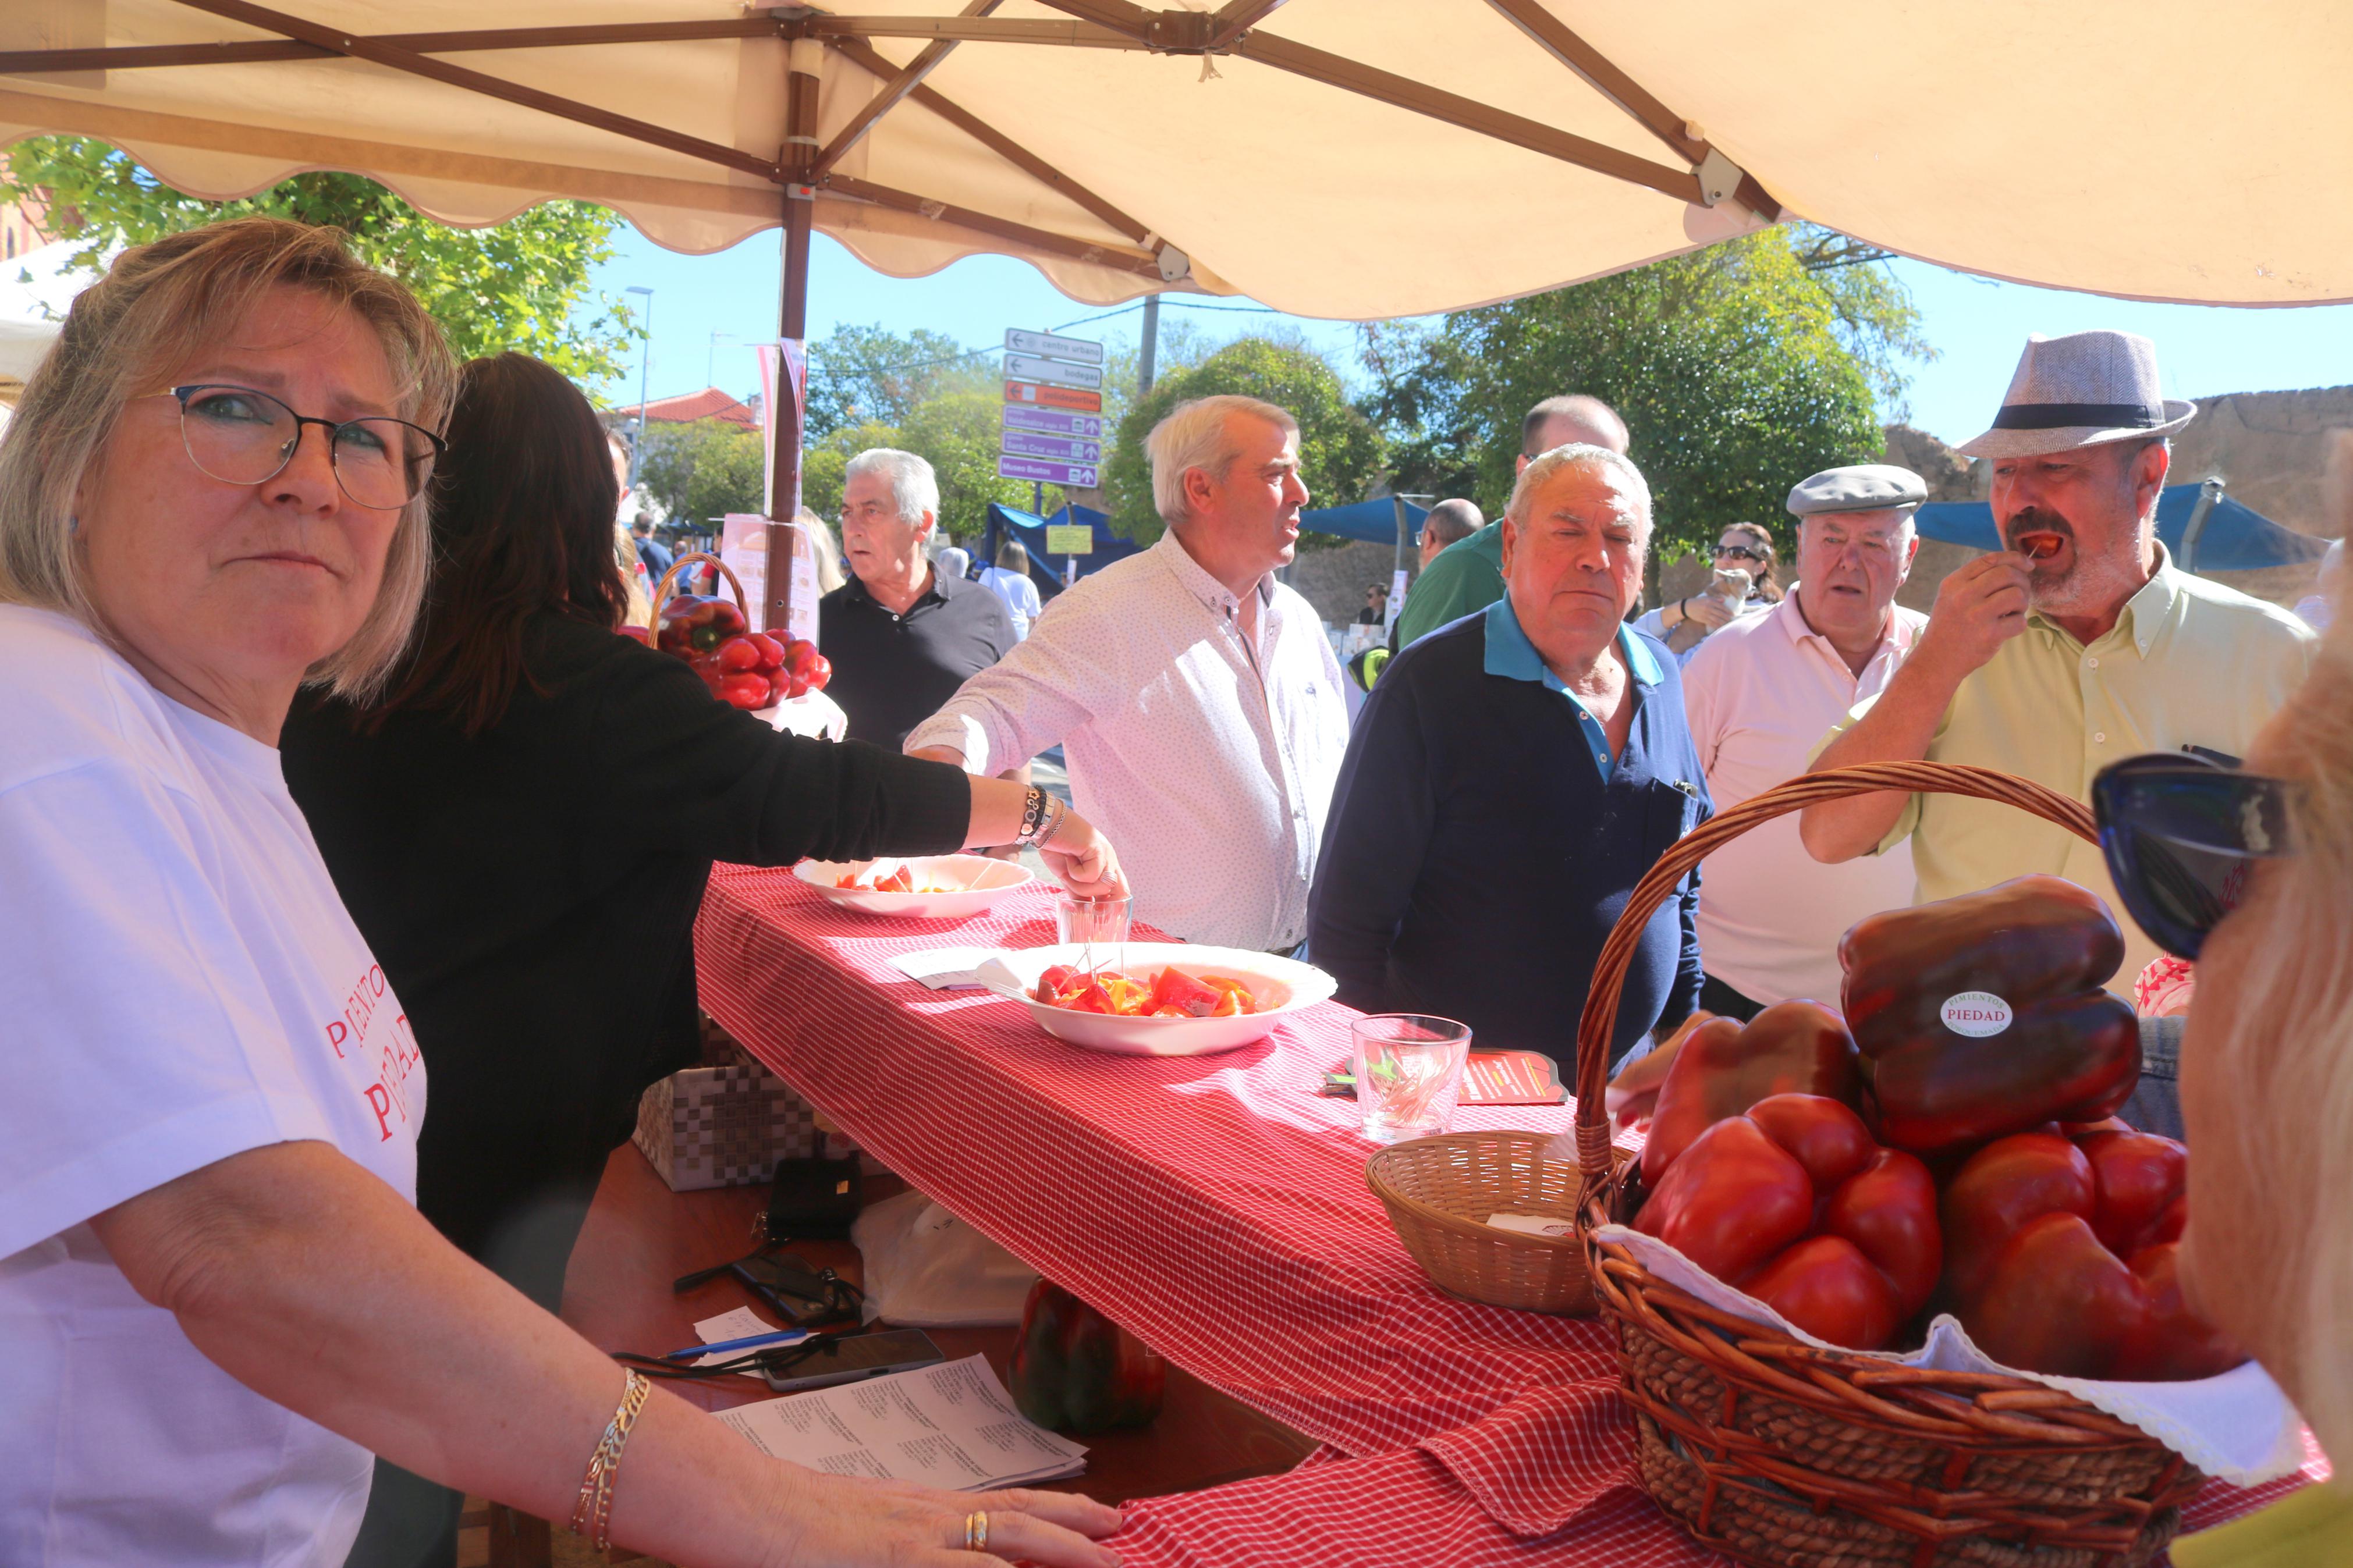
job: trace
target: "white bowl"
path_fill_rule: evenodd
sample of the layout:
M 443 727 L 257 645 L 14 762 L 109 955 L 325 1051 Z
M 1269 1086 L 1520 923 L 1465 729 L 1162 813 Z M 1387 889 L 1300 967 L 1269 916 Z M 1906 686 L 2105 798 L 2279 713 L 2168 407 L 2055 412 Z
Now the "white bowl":
M 838 863 L 805 860 L 795 866 L 794 874 L 836 905 L 870 914 L 922 920 L 965 919 L 982 912 L 997 900 L 1034 880 L 1032 872 L 1019 864 L 966 853 L 938 857 Z M 839 888 L 837 884 L 842 876 L 903 863 L 917 879 L 965 885 L 963 890 L 941 893 L 895 893 Z
M 1264 1038 L 1280 1017 L 1329 999 L 1337 988 L 1334 977 L 1308 964 L 1260 952 L 1174 942 L 1131 942 L 1093 948 L 1096 962 L 1141 981 L 1171 963 L 1196 974 L 1216 973 L 1250 984 L 1261 1010 L 1229 1017 L 1177 1018 L 1110 1016 L 1039 1003 L 1031 995 L 1039 976 L 1053 965 L 1077 966 L 1085 949 L 1071 944 L 1005 952 L 981 964 L 977 975 L 997 994 L 1021 1002 L 1045 1032 L 1071 1044 L 1109 1053 L 1147 1056 L 1191 1056 L 1234 1048 Z

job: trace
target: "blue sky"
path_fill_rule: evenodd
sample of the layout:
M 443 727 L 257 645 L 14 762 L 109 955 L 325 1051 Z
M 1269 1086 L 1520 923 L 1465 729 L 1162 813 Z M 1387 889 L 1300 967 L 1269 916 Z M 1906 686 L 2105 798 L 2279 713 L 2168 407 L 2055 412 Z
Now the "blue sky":
M 1915 293 L 1936 361 L 1916 366 L 1908 395 L 1912 422 L 1951 442 L 1980 432 L 1997 405 L 2026 335 L 2114 327 L 2144 333 L 2157 342 L 2168 395 L 2194 399 L 2213 394 L 2353 384 L 2353 306 L 2258 310 L 2147 304 L 1985 280 L 1917 262 L 1894 263 Z M 629 230 L 619 238 L 619 254 L 596 273 L 596 287 L 616 294 L 632 284 L 654 289 L 649 395 L 660 398 L 715 384 L 742 395 L 756 384 L 750 342 L 775 335 L 779 269 L 776 234 L 758 235 L 725 253 L 691 258 L 660 249 Z M 1133 307 L 1112 316 L 1063 297 L 1026 264 L 997 257 L 972 257 L 926 279 L 895 279 L 874 273 L 821 235 L 815 243 L 808 335 L 819 339 L 839 324 L 881 323 L 899 331 L 927 327 L 975 348 L 996 346 L 1006 327 L 1059 330 L 1111 342 L 1134 341 L 1138 318 Z M 1203 300 L 1197 309 L 1166 310 L 1163 323 L 1189 319 L 1213 342 L 1287 321 L 1343 363 L 1353 366 L 1355 337 L 1351 325 L 1279 316 L 1240 300 Z M 615 402 L 634 401 L 638 392 L 635 353 L 626 381 L 604 389 Z

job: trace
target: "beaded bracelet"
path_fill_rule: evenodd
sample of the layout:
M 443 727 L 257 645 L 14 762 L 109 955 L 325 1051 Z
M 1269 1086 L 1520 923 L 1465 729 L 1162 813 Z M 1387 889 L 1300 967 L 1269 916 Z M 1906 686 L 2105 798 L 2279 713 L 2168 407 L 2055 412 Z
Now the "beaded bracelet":
M 1032 844 L 1032 847 L 1042 848 L 1056 837 L 1066 819 L 1068 809 L 1059 798 L 1049 796 L 1047 816 Z
M 1041 786 L 1030 784 L 1026 791 L 1022 821 L 1015 840 L 1016 844 L 1027 846 L 1036 842 L 1039 827 L 1048 809 L 1047 804 L 1051 798 Z
M 623 1397 L 590 1459 L 570 1521 L 571 1531 L 590 1540 L 599 1552 L 609 1550 L 611 1501 L 622 1454 L 634 1423 L 650 1394 L 651 1383 L 634 1370 L 628 1373 Z

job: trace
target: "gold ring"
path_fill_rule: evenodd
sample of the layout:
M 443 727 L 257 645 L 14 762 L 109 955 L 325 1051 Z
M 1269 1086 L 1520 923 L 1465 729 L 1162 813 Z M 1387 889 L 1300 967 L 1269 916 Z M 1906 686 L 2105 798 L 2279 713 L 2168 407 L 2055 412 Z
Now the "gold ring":
M 965 1523 L 965 1550 L 976 1552 L 984 1552 L 987 1550 L 988 1535 L 988 1514 L 985 1511 L 976 1511 L 967 1515 Z

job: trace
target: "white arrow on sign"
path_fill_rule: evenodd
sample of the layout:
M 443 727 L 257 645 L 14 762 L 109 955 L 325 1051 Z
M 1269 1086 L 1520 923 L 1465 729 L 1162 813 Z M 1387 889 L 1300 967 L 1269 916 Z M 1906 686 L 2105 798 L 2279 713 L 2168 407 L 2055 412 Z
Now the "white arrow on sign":
M 1102 342 L 1072 339 L 1044 332 L 1008 329 L 1005 335 L 1003 347 L 1011 353 L 1066 360 L 1082 363 L 1101 365 L 1104 359 L 1104 350 Z
M 1004 374 L 1008 379 L 1030 381 L 1097 391 L 1102 386 L 1102 371 L 1097 368 L 1008 353 L 1004 355 Z

